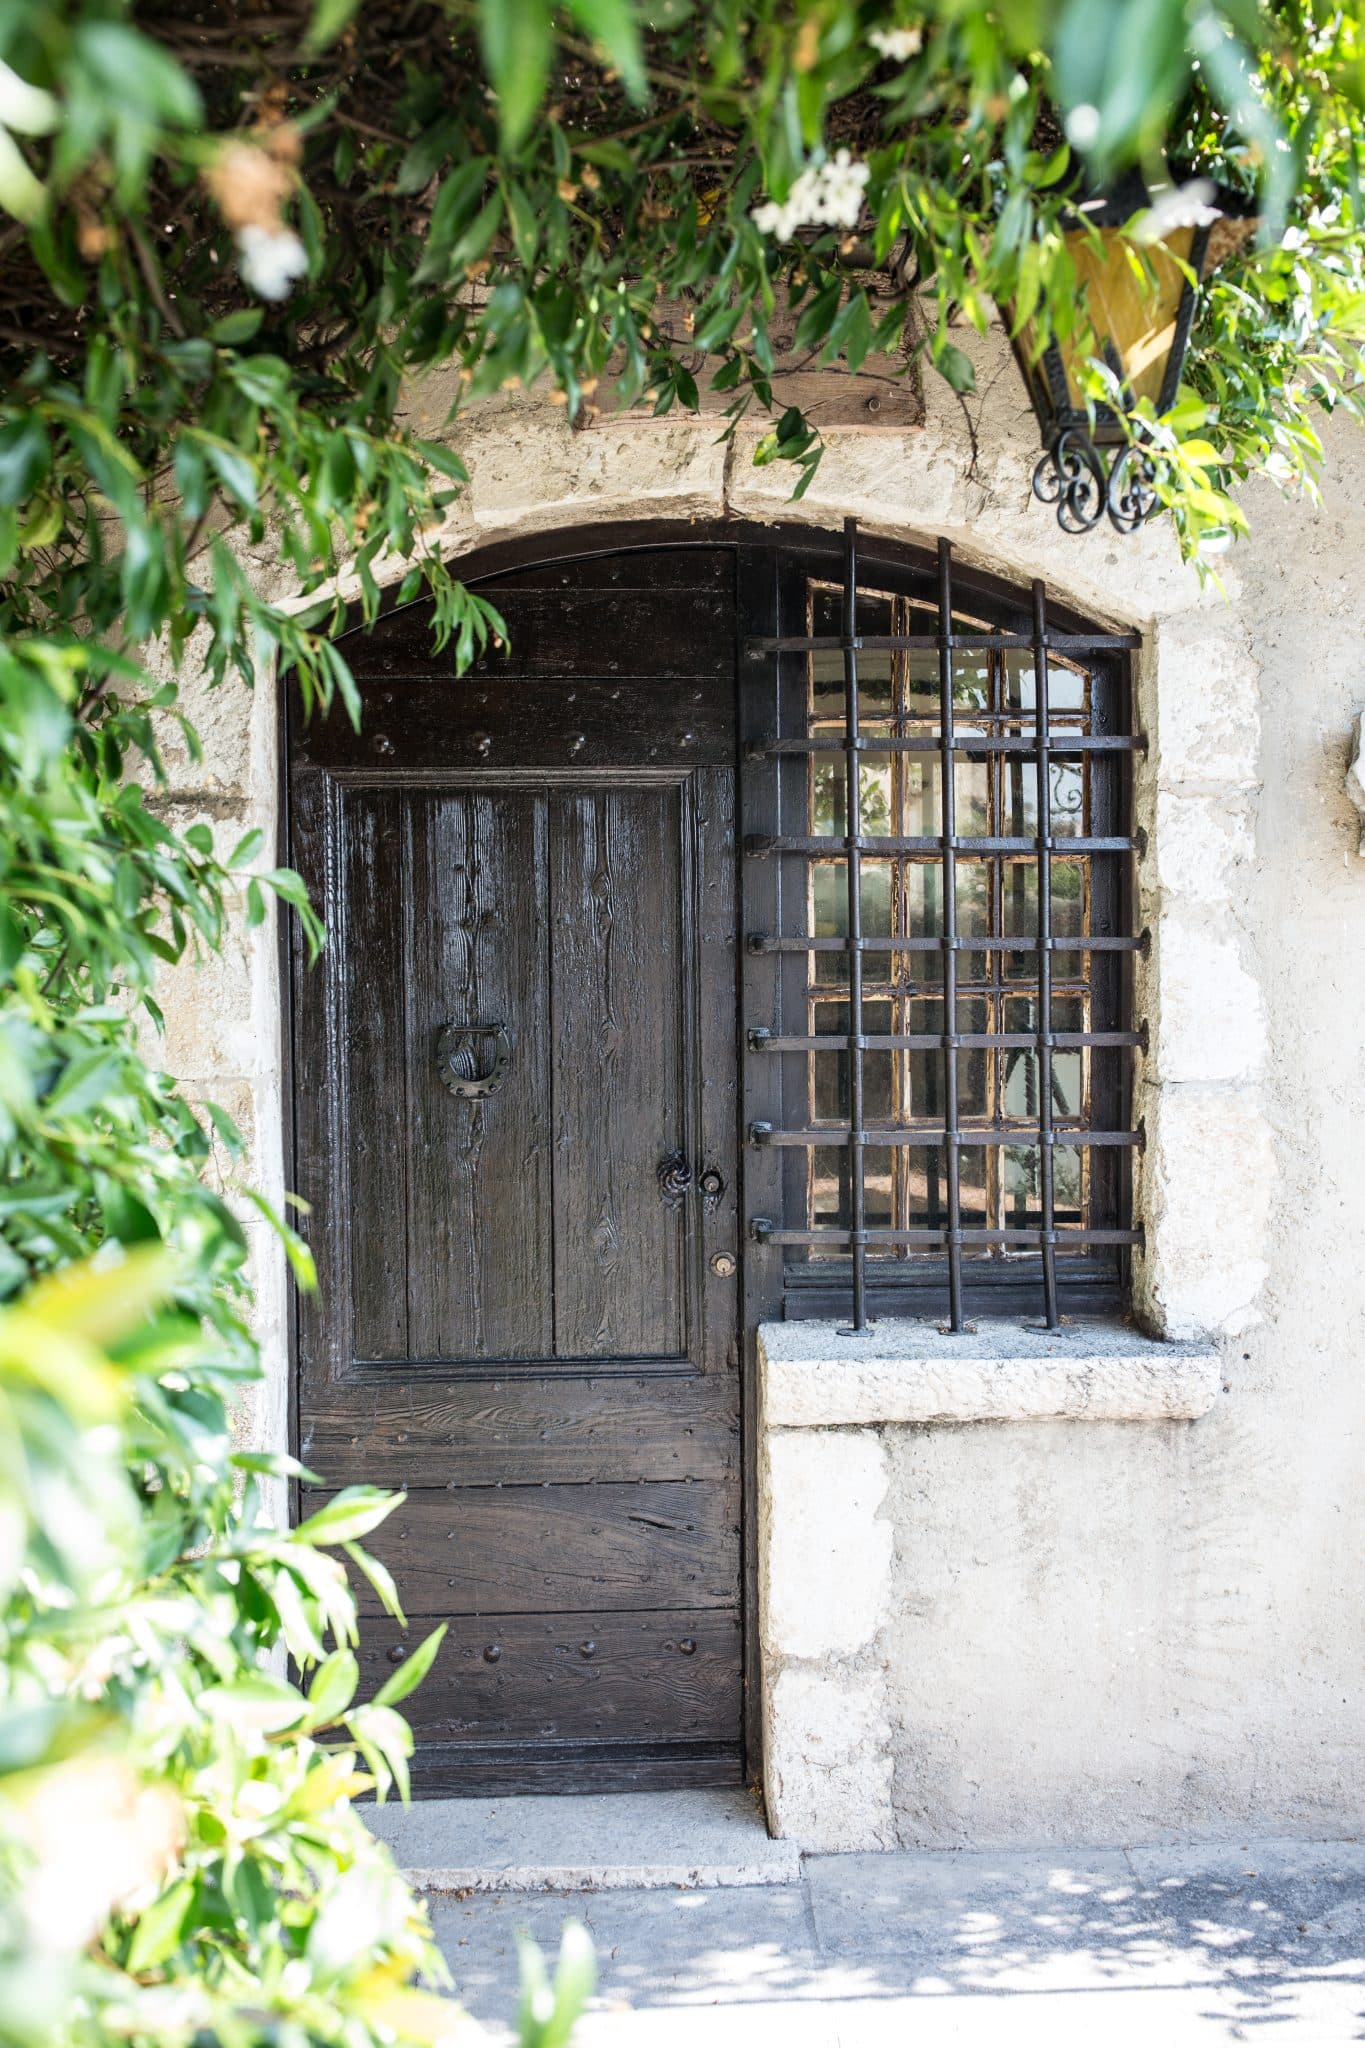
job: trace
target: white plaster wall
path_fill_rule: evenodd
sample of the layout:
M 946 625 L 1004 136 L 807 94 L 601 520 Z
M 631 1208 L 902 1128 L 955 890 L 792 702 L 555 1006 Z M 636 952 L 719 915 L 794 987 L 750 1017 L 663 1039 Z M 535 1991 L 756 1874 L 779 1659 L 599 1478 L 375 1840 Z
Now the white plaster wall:
M 1140 1181 L 1150 1250 L 1138 1276 L 1138 1307 L 1150 1328 L 1219 1341 L 1226 1391 L 1199 1423 L 1030 1422 L 812 1432 L 813 1455 L 861 1473 L 860 1544 L 868 1578 L 852 1608 L 863 1691 L 842 1716 L 815 1610 L 767 1707 L 774 1758 L 799 1774 L 824 1743 L 830 1769 L 819 1783 L 831 1834 L 921 1843 L 1150 1839 L 1167 1835 L 1350 1831 L 1365 1818 L 1365 1604 L 1359 1600 L 1365 1284 L 1365 1077 L 1360 1056 L 1365 870 L 1342 780 L 1352 716 L 1365 702 L 1359 591 L 1365 548 L 1365 438 L 1332 430 L 1324 511 L 1249 492 L 1254 538 L 1223 559 L 1228 603 L 1181 566 L 1165 532 L 1066 538 L 1028 494 L 1035 435 L 1009 353 L 998 335 L 980 343 L 976 462 L 955 400 L 935 388 L 921 433 L 837 439 L 803 505 L 787 504 L 788 478 L 714 445 L 711 427 L 671 422 L 573 433 L 555 408 L 518 398 L 460 429 L 474 482 L 449 519 L 451 551 L 506 533 L 630 515 L 784 517 L 831 525 L 853 511 L 871 528 L 910 540 L 948 534 L 959 553 L 1023 581 L 1037 573 L 1078 606 L 1143 631 L 1138 710 L 1153 747 L 1139 782 L 1142 908 L 1155 936 L 1142 994 L 1153 1032 L 1140 1090 L 1148 1140 Z M 279 1028 L 273 938 L 265 933 L 211 974 L 178 976 L 166 992 L 169 1063 L 251 1125 L 256 1181 L 280 1191 Z M 208 804 L 225 835 L 275 814 L 274 712 L 267 686 L 204 697 L 187 675 L 186 693 L 210 739 L 207 771 L 175 763 L 176 800 Z M 261 1440 L 281 1442 L 285 1416 L 281 1261 L 267 1246 L 259 1264 L 271 1392 L 249 1423 Z M 421 432 L 441 431 L 448 396 L 439 378 L 413 396 Z M 817 1483 L 834 1545 L 839 1497 Z M 874 1779 L 876 1818 L 852 1819 Z M 808 1559 L 812 1596 L 830 1575 Z

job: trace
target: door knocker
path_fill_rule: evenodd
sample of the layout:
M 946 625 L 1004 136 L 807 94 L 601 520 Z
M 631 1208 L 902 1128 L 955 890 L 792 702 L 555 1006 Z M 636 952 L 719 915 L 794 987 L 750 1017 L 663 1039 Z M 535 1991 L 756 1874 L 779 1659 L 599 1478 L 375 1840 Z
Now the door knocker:
M 511 1048 L 509 1034 L 503 1025 L 458 1025 L 450 1022 L 440 1032 L 436 1044 L 437 1073 L 444 1086 L 457 1098 L 477 1098 L 492 1095 L 502 1084 L 509 1064 Z M 485 1070 L 484 1041 L 492 1041 L 492 1062 Z

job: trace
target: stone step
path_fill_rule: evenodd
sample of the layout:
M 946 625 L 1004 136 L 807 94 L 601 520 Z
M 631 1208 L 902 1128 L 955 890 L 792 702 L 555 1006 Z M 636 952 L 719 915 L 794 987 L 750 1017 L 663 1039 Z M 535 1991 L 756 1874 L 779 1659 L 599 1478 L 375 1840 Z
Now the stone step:
M 370 1830 L 386 1843 L 415 1887 L 430 1892 L 525 1892 L 798 1884 L 802 1872 L 798 1845 L 770 1839 L 759 1804 L 749 1792 L 716 1790 L 555 1797 L 542 1795 L 495 1799 L 441 1799 L 363 1808 Z

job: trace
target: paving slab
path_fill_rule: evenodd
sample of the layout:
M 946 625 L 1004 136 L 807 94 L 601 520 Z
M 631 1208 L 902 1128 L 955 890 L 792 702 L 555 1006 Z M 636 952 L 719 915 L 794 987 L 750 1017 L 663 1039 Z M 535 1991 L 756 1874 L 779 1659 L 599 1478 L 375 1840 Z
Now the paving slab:
M 368 1826 L 387 1843 L 414 1884 L 424 1890 L 506 1892 L 619 1888 L 764 1886 L 796 1883 L 801 1870 L 798 1845 L 770 1840 L 759 1806 L 747 1791 L 697 1791 L 569 1797 L 532 1796 L 497 1800 L 430 1800 L 405 1808 L 391 1803 L 364 1809 Z
M 983 1856 L 956 1853 L 808 1858 L 800 1884 L 703 1891 L 650 1889 L 433 1900 L 436 1931 L 469 2005 L 499 2047 L 512 2041 L 517 1992 L 514 1928 L 523 1923 L 548 1953 L 567 1914 L 585 1921 L 598 1953 L 599 1989 L 575 2035 L 575 2048 L 713 2048 L 1013 2048 L 1036 2039 L 1051 2048 L 1202 2048 L 1278 2038 L 1297 2048 L 1336 2048 L 1365 2040 L 1365 1859 L 1357 1845 L 1249 1843 L 1243 1847 Z

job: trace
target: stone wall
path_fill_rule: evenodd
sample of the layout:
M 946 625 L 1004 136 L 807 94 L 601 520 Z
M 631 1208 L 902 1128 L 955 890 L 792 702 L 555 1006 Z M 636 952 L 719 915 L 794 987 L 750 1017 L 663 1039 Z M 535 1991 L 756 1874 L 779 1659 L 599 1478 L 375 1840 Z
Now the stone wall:
M 630 515 L 783 517 L 834 526 L 849 511 L 881 533 L 921 541 L 946 533 L 960 555 L 1022 582 L 1036 574 L 1081 610 L 1140 630 L 1139 717 L 1153 744 L 1138 783 L 1143 913 L 1155 936 L 1142 993 L 1152 1039 L 1139 1084 L 1148 1137 L 1138 1200 L 1150 1236 L 1135 1303 L 1150 1330 L 1216 1346 L 1219 1390 L 1201 1420 L 1177 1408 L 1118 1422 L 1063 1407 L 1044 1420 L 876 1420 L 769 1431 L 763 1449 L 765 1504 L 799 1495 L 825 1509 L 788 1524 L 762 1619 L 773 1798 L 825 1844 L 1147 1840 L 1189 1834 L 1350 1832 L 1365 1816 L 1365 1609 L 1357 1596 L 1362 1498 L 1365 1084 L 1359 1052 L 1365 872 L 1343 783 L 1351 725 L 1365 698 L 1357 587 L 1365 533 L 1365 440 L 1333 430 L 1324 510 L 1281 503 L 1267 486 L 1247 494 L 1254 537 L 1222 560 L 1226 600 L 1181 566 L 1165 532 L 1067 539 L 1028 494 L 1036 438 L 1009 350 L 997 334 L 980 343 L 975 449 L 952 394 L 931 387 L 926 427 L 906 435 L 835 435 L 811 493 L 791 508 L 788 478 L 715 446 L 711 427 L 673 421 L 572 432 L 557 409 L 521 397 L 460 430 L 474 483 L 450 516 L 450 552 L 502 534 Z M 168 1064 L 233 1110 L 253 1133 L 252 1176 L 279 1193 L 281 1102 L 276 954 L 269 932 L 236 942 L 225 963 L 167 986 Z M 209 697 L 184 680 L 209 746 L 203 771 L 176 755 L 174 803 L 210 815 L 225 835 L 275 816 L 278 769 L 270 682 Z M 244 1426 L 262 1441 L 284 1440 L 283 1271 L 265 1242 L 258 1261 L 271 1390 Z M 421 432 L 440 432 L 449 396 L 438 378 L 413 396 Z

